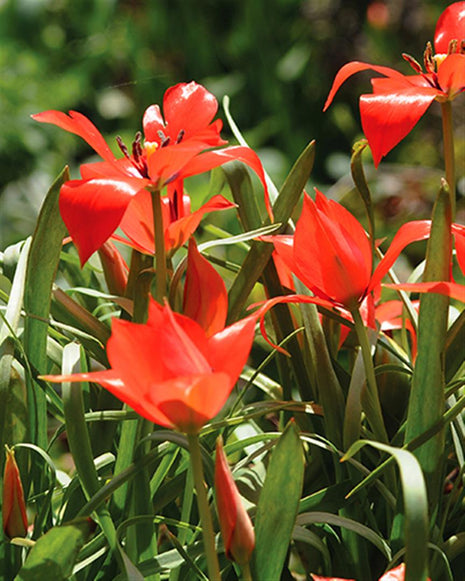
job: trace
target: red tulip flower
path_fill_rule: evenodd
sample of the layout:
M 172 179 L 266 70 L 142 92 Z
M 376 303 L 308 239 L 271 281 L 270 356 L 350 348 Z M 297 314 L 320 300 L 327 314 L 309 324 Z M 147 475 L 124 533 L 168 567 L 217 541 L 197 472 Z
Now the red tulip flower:
M 228 558 L 235 561 L 242 566 L 249 562 L 255 545 L 255 536 L 252 523 L 242 502 L 223 449 L 221 438 L 218 438 L 216 447 L 215 468 L 215 486 L 217 511 L 226 554 Z
M 3 517 L 3 529 L 6 535 L 11 538 L 16 537 L 25 537 L 28 525 L 24 495 L 19 470 L 14 455 L 14 451 L 6 447 L 6 460 L 4 469 L 2 509 Z
M 44 377 L 50 381 L 89 381 L 98 383 L 145 418 L 157 424 L 191 434 L 198 432 L 204 424 L 218 414 L 229 396 L 246 362 L 253 342 L 257 313 L 235 323 L 208 336 L 204 329 L 195 321 L 183 315 L 173 313 L 168 305 L 162 306 L 152 300 L 149 304 L 149 316 L 146 324 L 137 324 L 122 320 L 114 320 L 112 324 L 112 334 L 107 344 L 107 355 L 111 366 L 110 370 Z
M 405 577 L 405 565 L 406 564 L 402 563 L 397 567 L 388 571 L 380 577 L 378 581 L 404 581 Z M 312 574 L 313 580 L 316 581 L 356 581 L 353 579 L 348 579 L 329 577 L 323 577 Z M 427 581 L 431 581 L 428 577 Z
M 465 51 L 463 43 L 465 36 L 465 2 L 461 1 L 450 5 L 441 15 L 437 23 L 434 40 L 435 55 L 429 43 L 424 55 L 426 73 L 413 58 L 407 55 L 403 56 L 413 67 L 416 74 L 408 76 L 390 68 L 354 61 L 343 66 L 337 74 L 324 107 L 324 111 L 329 107 L 337 91 L 347 78 L 360 71 L 373 70 L 385 77 L 372 79 L 373 93 L 360 96 L 360 111 L 363 130 L 372 151 L 375 165 L 410 132 L 435 99 L 440 102 L 454 99 L 465 90 Z
M 117 159 L 96 127 L 82 114 L 72 111 L 67 115 L 58 111 L 48 111 L 32 116 L 37 121 L 51 123 L 80 136 L 102 157 L 104 161 L 80 166 L 82 179 L 68 181 L 62 186 L 60 194 L 60 213 L 77 247 L 82 265 L 111 236 L 121 223 L 135 195 L 145 189 L 158 190 L 177 180 L 208 171 L 229 161 L 239 160 L 247 164 L 257 173 L 263 184 L 266 192 L 265 176 L 259 158 L 250 148 L 239 146 L 216 149 L 210 149 L 226 144 L 219 136 L 221 120 L 212 121 L 217 111 L 217 99 L 202 86 L 193 82 L 179 84 L 166 91 L 163 104 L 165 118 L 163 119 L 158 105 L 152 105 L 144 112 L 143 123 L 144 136 L 138 132 L 130 150 L 118 139 L 123 158 Z M 267 198 L 267 208 L 271 211 Z

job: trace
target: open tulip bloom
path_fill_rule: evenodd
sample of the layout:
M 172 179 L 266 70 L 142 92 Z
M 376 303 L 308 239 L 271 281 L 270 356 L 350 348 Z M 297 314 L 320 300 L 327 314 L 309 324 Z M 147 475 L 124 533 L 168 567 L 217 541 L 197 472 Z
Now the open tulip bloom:
M 425 70 L 411 57 L 403 55 L 415 70 L 415 75 L 405 75 L 391 68 L 354 61 L 343 66 L 337 74 L 325 104 L 324 111 L 328 108 L 341 85 L 351 76 L 359 71 L 372 70 L 384 76 L 372 80 L 373 93 L 360 96 L 360 111 L 363 130 L 371 149 L 375 165 L 410 132 L 435 99 L 440 102 L 453 100 L 465 90 L 465 49 L 463 44 L 465 37 L 465 2 L 456 2 L 448 7 L 438 20 L 434 37 L 435 55 L 430 44 L 424 54 Z
M 112 235 L 121 223 L 134 197 L 145 189 L 160 191 L 169 184 L 210 170 L 232 160 L 239 160 L 250 166 L 260 178 L 267 194 L 264 172 L 258 157 L 250 148 L 241 146 L 221 147 L 227 143 L 220 138 L 221 120 L 212 121 L 217 111 L 217 99 L 202 86 L 192 82 L 175 85 L 166 91 L 163 102 L 164 120 L 158 105 L 152 105 L 145 112 L 143 119 L 143 134 L 137 134 L 130 150 L 118 139 L 119 146 L 124 156 L 117 159 L 98 130 L 88 118 L 78 112 L 70 111 L 68 115 L 58 111 L 46 111 L 32 116 L 35 120 L 56 125 L 83 138 L 104 161 L 81 165 L 81 179 L 65 182 L 60 193 L 60 212 L 71 236 L 77 247 L 82 265 Z M 178 218 L 182 217 L 183 196 L 182 187 L 178 201 L 173 203 L 172 213 Z M 268 197 L 266 197 L 268 211 L 271 213 Z

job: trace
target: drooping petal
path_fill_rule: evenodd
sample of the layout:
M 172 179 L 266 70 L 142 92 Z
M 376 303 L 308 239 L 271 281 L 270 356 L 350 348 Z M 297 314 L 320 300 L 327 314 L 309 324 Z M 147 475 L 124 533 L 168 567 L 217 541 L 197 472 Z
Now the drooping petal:
M 127 180 L 98 179 L 94 180 L 70 180 L 61 187 L 59 203 L 61 215 L 78 249 L 81 265 L 105 242 L 118 227 L 129 203 L 134 195 L 141 189 L 141 180 L 128 178 Z
M 431 282 L 413 283 L 389 284 L 383 285 L 388 288 L 407 291 L 408 292 L 431 293 L 436 293 L 448 296 L 461 302 L 465 302 L 465 285 L 453 282 L 440 282 L 435 281 Z
M 460 41 L 465 38 L 465 2 L 462 1 L 453 3 L 445 9 L 439 18 L 436 26 L 434 38 L 435 53 L 447 54 L 450 41 L 456 39 L 460 45 Z
M 208 261 L 199 252 L 195 242 L 192 237 L 189 242 L 188 259 L 185 284 L 184 288 L 183 313 L 188 317 L 198 322 L 205 331 L 206 335 L 209 336 L 223 329 L 225 325 L 228 307 L 228 300 L 227 291 L 222 278 Z
M 99 131 L 89 119 L 80 113 L 75 111 L 69 111 L 69 115 L 59 111 L 50 110 L 37 114 L 31 116 L 36 121 L 53 124 L 67 131 L 77 135 L 83 139 L 104 159 L 109 162 L 113 162 L 116 158 L 107 144 Z
M 391 78 L 397 78 L 401 79 L 404 75 L 393 69 L 383 66 L 378 66 L 356 61 L 353 61 L 343 66 L 338 72 L 333 82 L 331 89 L 324 106 L 323 111 L 326 111 L 340 87 L 349 77 L 359 72 L 367 70 L 372 70 L 385 76 Z
M 381 159 L 403 139 L 413 128 L 428 108 L 432 102 L 441 92 L 431 87 L 419 87 L 406 82 L 399 83 L 397 79 L 372 79 L 374 94 L 365 94 L 360 97 L 360 110 L 363 130 L 372 151 L 375 168 L 379 165 Z
M 413 242 L 427 239 L 430 235 L 431 225 L 431 221 L 413 221 L 404 224 L 400 227 L 396 234 L 383 258 L 377 266 L 371 280 L 369 290 L 373 290 L 377 288 L 404 248 L 409 244 Z
M 444 92 L 448 94 L 450 98 L 453 98 L 465 90 L 465 54 L 451 54 L 445 58 L 443 62 L 440 65 L 438 71 L 438 82 Z

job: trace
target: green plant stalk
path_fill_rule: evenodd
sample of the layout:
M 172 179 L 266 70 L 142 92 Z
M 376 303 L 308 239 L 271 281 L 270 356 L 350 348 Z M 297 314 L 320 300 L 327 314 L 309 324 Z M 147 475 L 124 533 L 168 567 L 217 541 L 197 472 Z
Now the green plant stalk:
M 441 420 L 445 407 L 444 353 L 447 333 L 449 298 L 440 294 L 428 293 L 421 296 L 418 325 L 418 353 L 413 374 L 411 392 L 406 423 L 405 442 L 409 442 Z M 424 281 L 449 281 L 452 242 L 451 237 L 451 218 L 450 197 L 447 184 L 443 182 L 433 212 L 431 232 L 427 247 Z M 444 450 L 444 430 L 442 430 L 414 452 L 424 472 L 429 496 L 430 508 L 433 508 L 440 493 Z
M 366 328 L 364 324 L 358 307 L 351 310 L 357 336 L 361 350 L 364 364 L 366 379 L 366 396 L 363 402 L 363 406 L 372 430 L 376 438 L 383 443 L 388 443 L 388 437 L 385 426 L 380 403 L 371 350 Z
M 252 576 L 250 566 L 250 565 L 247 561 L 247 563 L 241 566 L 242 577 L 243 581 L 252 581 Z
M 455 218 L 455 159 L 454 142 L 452 120 L 452 108 L 451 101 L 446 101 L 441 104 L 443 139 L 444 156 L 446 179 L 449 189 L 451 216 L 453 222 Z
M 155 264 L 156 276 L 155 299 L 162 305 L 167 292 L 167 275 L 166 258 L 165 239 L 162 209 L 161 192 L 157 188 L 156 190 L 151 190 L 154 228 L 155 246 Z
M 207 565 L 209 577 L 212 581 L 220 581 L 221 577 L 215 545 L 215 539 L 212 518 L 208 502 L 202 462 L 200 445 L 198 434 L 187 434 L 189 446 L 192 469 L 197 496 L 197 500 L 202 528 L 205 555 L 207 560 Z

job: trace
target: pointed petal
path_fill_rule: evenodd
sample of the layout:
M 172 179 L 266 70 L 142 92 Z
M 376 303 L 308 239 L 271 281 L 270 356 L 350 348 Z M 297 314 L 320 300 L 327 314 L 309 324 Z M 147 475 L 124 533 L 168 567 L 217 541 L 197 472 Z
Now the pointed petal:
M 208 360 L 214 370 L 225 372 L 231 377 L 233 384 L 236 382 L 248 358 L 254 337 L 255 333 L 255 327 L 259 314 L 255 313 L 229 326 L 212 336 L 208 340 Z
M 379 73 L 387 77 L 394 78 L 400 78 L 404 76 L 397 71 L 388 67 L 382 66 L 378 66 L 356 61 L 353 61 L 343 66 L 338 72 L 333 82 L 331 89 L 324 106 L 323 111 L 326 111 L 340 87 L 349 77 L 358 72 L 369 70 Z
M 375 94 L 368 94 L 360 96 L 360 110 L 363 130 L 368 141 L 373 155 L 375 167 L 379 165 L 380 160 L 411 131 L 435 98 L 443 93 L 430 87 L 420 87 L 407 83 L 392 82 L 388 79 L 376 79 L 374 85 Z
M 31 116 L 37 121 L 53 124 L 67 131 L 77 135 L 83 139 L 105 160 L 111 162 L 116 159 L 114 155 L 99 131 L 89 119 L 80 113 L 75 111 L 70 111 L 68 115 L 59 111 L 50 110 Z
M 434 282 L 414 283 L 388 284 L 383 285 L 387 288 L 402 290 L 409 292 L 428 293 L 436 293 L 448 296 L 461 302 L 465 302 L 465 285 L 452 282 L 441 282 L 434 281 Z
M 454 39 L 458 40 L 458 44 L 465 36 L 465 1 L 453 3 L 445 9 L 439 18 L 436 26 L 434 40 L 435 53 L 447 54 L 450 41 Z
M 194 212 L 170 223 L 167 228 L 165 237 L 167 249 L 176 249 L 183 245 L 196 230 L 205 214 L 214 211 L 218 211 L 230 209 L 237 206 L 220 195 L 216 195 Z
M 182 176 L 187 177 L 205 172 L 222 165 L 227 162 L 237 160 L 242 162 L 249 166 L 258 176 L 263 186 L 265 194 L 265 202 L 268 214 L 272 219 L 272 211 L 263 167 L 257 154 L 250 148 L 242 146 L 232 146 L 226 148 L 204 152 L 190 160 L 183 169 Z
M 141 188 L 141 180 L 128 178 L 126 181 L 106 179 L 86 180 L 70 180 L 61 187 L 59 204 L 61 215 L 77 247 L 82 265 L 86 262 L 91 255 L 109 238 L 119 225 L 128 205 L 132 198 Z
M 188 163 L 205 149 L 205 144 L 192 140 L 181 143 L 158 148 L 151 154 L 149 154 L 147 160 L 149 176 L 155 187 L 160 189 L 165 185 L 181 177 L 187 177 L 187 175 L 195 175 L 191 173 L 186 174 L 183 170 Z
M 196 321 L 205 331 L 207 337 L 223 329 L 225 325 L 228 307 L 228 297 L 226 288 L 222 278 L 208 261 L 199 253 L 195 241 L 191 238 L 189 242 L 188 261 L 184 291 L 183 311 L 186 316 Z
M 383 258 L 377 266 L 371 280 L 369 290 L 375 290 L 394 263 L 404 248 L 412 242 L 428 239 L 430 234 L 431 226 L 431 221 L 413 221 L 404 224 L 400 227 Z

